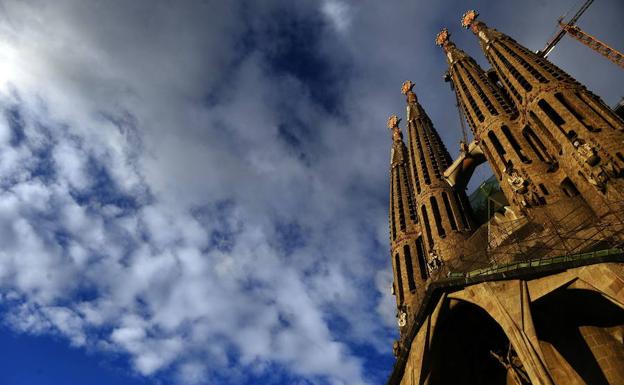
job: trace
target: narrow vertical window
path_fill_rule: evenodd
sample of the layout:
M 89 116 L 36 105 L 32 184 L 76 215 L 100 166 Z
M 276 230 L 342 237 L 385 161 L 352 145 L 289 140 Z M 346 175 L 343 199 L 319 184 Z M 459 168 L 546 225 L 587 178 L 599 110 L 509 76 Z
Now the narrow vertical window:
M 565 124 L 565 120 L 554 110 L 550 104 L 543 99 L 538 102 L 538 105 L 551 121 L 554 125 L 555 124 L 564 135 L 569 136 L 569 134 L 562 128 L 563 124 Z
M 409 245 L 404 245 L 403 249 L 404 253 L 404 256 L 406 264 L 408 282 L 408 286 L 410 291 L 414 291 L 416 287 L 413 272 L 413 266 L 410 248 Z
M 396 278 L 396 280 L 398 288 L 398 301 L 400 305 L 401 303 L 402 305 L 404 296 L 403 291 L 403 286 L 401 270 L 399 254 L 397 252 L 395 255 Z
M 433 249 L 434 243 L 434 241 L 432 235 L 430 224 L 428 218 L 427 210 L 425 205 L 422 205 L 421 208 L 422 215 L 424 226 L 425 224 L 425 231 L 427 235 L 427 238 L 429 245 L 428 245 L 430 249 Z
M 422 236 L 421 236 L 416 239 L 416 249 L 418 258 L 419 266 L 420 273 L 423 280 L 426 280 L 428 276 L 427 267 L 427 262 L 425 256 L 424 247 L 423 243 Z
M 430 202 L 435 221 L 439 236 L 441 237 L 445 237 L 446 235 L 442 222 L 442 221 L 439 209 L 437 202 L 437 201 L 434 196 L 430 197 Z
M 549 195 L 549 193 L 547 189 L 544 184 L 541 183 L 540 182 L 539 187 L 541 191 L 544 195 Z
M 396 241 L 396 228 L 395 211 L 394 206 L 395 194 L 393 190 L 392 192 L 392 196 L 390 204 L 390 209 L 391 213 L 390 215 L 391 231 L 392 239 Z M 393 188 L 395 186 L 392 186 L 392 190 Z
M 527 142 L 533 151 L 540 161 L 547 162 L 545 161 L 551 162 L 552 158 L 548 152 L 545 146 L 529 125 L 526 125 L 523 129 L 522 133 Z
M 507 164 L 505 157 L 506 152 L 504 148 L 493 131 L 489 131 L 491 132 L 488 132 L 488 137 L 503 164 Z
M 549 140 L 559 153 L 561 153 L 561 145 L 554 137 L 547 128 L 539 117 L 531 110 L 529 113 L 530 118 L 541 133 L 543 135 Z
M 593 127 L 592 125 L 586 123 L 584 118 L 565 98 L 562 93 L 555 93 L 555 97 L 568 112 L 573 115 L 574 118 L 590 132 L 595 132 L 600 131 L 600 128 Z
M 524 163 L 530 163 L 531 161 L 526 155 L 517 141 L 507 126 L 503 125 L 502 128 L 503 135 L 504 135 L 511 146 L 520 160 Z
M 447 193 L 446 192 L 442 192 L 443 203 L 445 207 L 446 212 L 450 222 L 451 228 L 453 230 L 457 230 L 457 226 L 456 222 Z
M 397 196 L 398 202 L 399 220 L 400 230 L 405 232 L 406 228 L 406 222 L 403 202 L 403 198 L 401 188 L 400 172 L 397 170 L 396 174 Z

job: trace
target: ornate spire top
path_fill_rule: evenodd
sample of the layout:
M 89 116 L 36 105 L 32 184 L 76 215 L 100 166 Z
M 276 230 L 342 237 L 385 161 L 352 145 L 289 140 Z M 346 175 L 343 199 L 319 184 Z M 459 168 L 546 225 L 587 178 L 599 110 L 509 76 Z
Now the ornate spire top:
M 407 96 L 407 102 L 408 104 L 417 103 L 417 99 L 416 95 L 413 91 L 413 87 L 416 85 L 411 80 L 407 80 L 402 84 L 401 93 Z
M 399 118 L 395 115 L 391 115 L 388 119 L 387 124 L 388 129 L 392 130 L 393 134 L 393 140 L 396 141 L 402 141 L 402 135 L 401 130 L 399 126 L 399 123 L 401 119 Z
M 437 46 L 441 46 L 441 47 L 445 45 L 450 41 L 449 38 L 451 34 L 450 33 L 447 28 L 443 28 L 436 36 L 435 43 Z
M 470 28 L 474 21 L 475 21 L 479 14 L 477 11 L 473 10 L 467 10 L 462 16 L 461 23 L 462 27 L 466 29 Z
M 401 90 L 402 94 L 407 95 L 408 93 L 408 92 L 412 91 L 412 90 L 415 85 L 411 80 L 406 80 L 402 85 L 402 86 Z

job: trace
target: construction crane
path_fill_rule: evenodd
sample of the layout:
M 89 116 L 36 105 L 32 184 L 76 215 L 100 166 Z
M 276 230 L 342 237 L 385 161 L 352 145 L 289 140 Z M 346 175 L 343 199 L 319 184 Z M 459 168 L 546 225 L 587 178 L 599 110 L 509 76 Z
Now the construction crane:
M 567 23 L 563 23 L 563 18 L 558 19 L 558 23 L 561 29 L 546 45 L 542 50 L 537 52 L 538 55 L 545 57 L 551 52 L 559 41 L 567 34 L 574 38 L 585 45 L 599 53 L 622 68 L 624 68 L 624 55 L 618 51 L 583 31 L 575 24 L 583 13 L 587 10 L 594 0 L 587 0 L 576 13 Z

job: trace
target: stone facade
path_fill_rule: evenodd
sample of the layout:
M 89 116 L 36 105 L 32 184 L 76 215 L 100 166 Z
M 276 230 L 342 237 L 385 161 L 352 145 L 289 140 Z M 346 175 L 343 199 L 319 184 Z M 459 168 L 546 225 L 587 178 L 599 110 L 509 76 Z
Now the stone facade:
M 476 19 L 476 11 L 465 13 L 461 24 L 474 32 L 493 70 L 485 71 L 470 57 L 454 45 L 446 28 L 435 39 L 447 56 L 449 80 L 475 139 L 474 143 L 491 166 L 510 205 L 505 212 L 514 212 L 513 218 L 496 216 L 480 228 L 475 228 L 465 194 L 443 177 L 452 162 L 449 154 L 417 98 L 410 80 L 402 85 L 407 99 L 407 130 L 409 142 L 405 146 L 396 116 L 388 121 L 393 133 L 391 168 L 390 236 L 400 338 L 395 345 L 396 361 L 389 384 L 593 385 L 624 385 L 624 129 L 624 122 L 594 94 L 552 63 Z

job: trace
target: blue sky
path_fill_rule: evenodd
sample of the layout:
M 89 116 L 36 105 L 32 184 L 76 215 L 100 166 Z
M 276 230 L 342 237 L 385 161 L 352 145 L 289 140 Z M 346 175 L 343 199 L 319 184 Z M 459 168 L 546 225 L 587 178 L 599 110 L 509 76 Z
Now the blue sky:
M 483 20 L 533 49 L 540 49 L 555 31 L 555 19 L 575 6 L 572 1 L 450 1 L 444 2 L 343 0 L 293 1 L 82 1 L 0 0 L 0 356 L 0 384 L 311 384 L 383 384 L 392 366 L 391 346 L 396 334 L 388 246 L 388 167 L 391 138 L 384 125 L 389 114 L 403 115 L 405 103 L 399 87 L 408 78 L 453 155 L 457 155 L 460 132 L 453 94 L 441 78 L 447 66 L 441 50 L 432 43 L 439 28 L 449 27 L 457 44 L 486 66 L 473 34 L 460 29 L 459 18 L 468 7 L 480 10 Z M 623 96 L 624 72 L 577 42 L 565 38 L 550 57 L 612 106 Z M 578 25 L 617 48 L 624 35 L 621 0 L 597 0 Z M 472 187 L 491 173 L 485 165 L 477 171 Z

